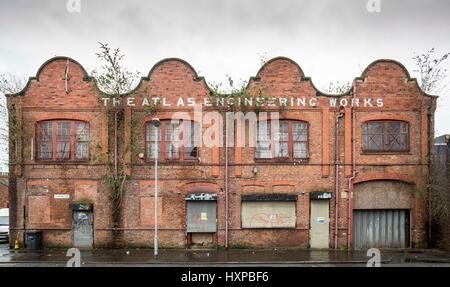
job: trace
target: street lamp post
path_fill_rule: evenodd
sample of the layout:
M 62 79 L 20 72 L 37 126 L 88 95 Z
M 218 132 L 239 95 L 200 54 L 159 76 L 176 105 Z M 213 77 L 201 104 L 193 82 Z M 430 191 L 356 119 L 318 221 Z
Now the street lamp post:
M 159 128 L 160 124 L 160 120 L 157 118 L 153 118 L 151 122 L 152 124 L 155 128 L 155 151 L 154 155 L 155 159 L 154 164 L 154 215 L 154 256 L 158 256 L 158 209 L 157 211 L 158 205 L 158 175 L 157 171 L 158 165 L 158 153 L 159 151 L 158 146 Z

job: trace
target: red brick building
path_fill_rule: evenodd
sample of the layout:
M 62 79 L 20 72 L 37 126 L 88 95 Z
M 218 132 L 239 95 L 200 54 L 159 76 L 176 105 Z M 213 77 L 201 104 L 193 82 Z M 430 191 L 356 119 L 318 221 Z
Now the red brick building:
M 215 121 L 195 118 L 193 104 L 200 105 L 204 112 L 216 110 L 223 114 L 230 97 L 220 96 L 211 97 L 211 89 L 189 64 L 179 59 L 166 59 L 156 64 L 133 92 L 123 96 L 120 102 L 101 93 L 93 80 L 79 63 L 69 58 L 57 57 L 45 62 L 21 93 L 7 96 L 11 125 L 10 184 L 11 240 L 22 240 L 24 230 L 35 229 L 43 231 L 44 246 L 78 246 L 95 247 L 124 246 L 149 247 L 153 246 L 154 214 L 154 177 L 153 150 L 155 146 L 155 129 L 150 122 L 155 116 L 161 120 L 159 130 L 158 233 L 160 247 L 186 248 L 191 246 L 236 247 L 310 247 L 314 248 L 411 247 L 425 246 L 427 236 L 427 184 L 436 98 L 424 93 L 401 64 L 391 60 L 378 60 L 369 65 L 359 78 L 355 78 L 351 91 L 341 95 L 328 95 L 319 91 L 296 63 L 286 58 L 276 58 L 266 63 L 250 81 L 247 88 L 251 97 L 239 98 L 251 107 L 248 113 L 278 112 L 280 119 L 279 130 L 259 118 L 256 147 L 184 146 L 178 142 L 186 126 L 205 132 L 212 130 L 223 136 L 223 130 L 216 126 Z M 180 124 L 171 124 L 167 121 L 175 118 L 182 120 Z M 253 128 L 247 121 L 247 132 Z M 256 109 L 259 97 L 262 104 Z
M 6 208 L 9 206 L 8 197 L 8 173 L 0 172 L 0 208 Z

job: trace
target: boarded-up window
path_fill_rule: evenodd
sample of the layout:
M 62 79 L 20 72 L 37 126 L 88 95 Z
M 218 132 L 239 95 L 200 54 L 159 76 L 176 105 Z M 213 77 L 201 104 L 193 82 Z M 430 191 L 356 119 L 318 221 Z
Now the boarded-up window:
M 28 187 L 28 191 L 31 193 L 48 193 L 49 191 L 49 186 L 47 185 L 36 184 L 36 185 L 33 184 Z
M 147 226 L 154 226 L 154 197 L 141 197 L 140 200 L 140 225 Z M 158 224 L 159 226 L 162 222 L 162 198 L 158 196 Z
M 50 198 L 47 196 L 29 196 L 28 199 L 29 204 L 28 207 L 28 222 L 31 224 L 50 223 Z
M 144 180 L 139 182 L 140 194 L 140 196 L 153 196 L 155 192 L 155 182 L 151 180 Z M 158 181 L 158 190 L 162 190 L 162 182 L 160 181 Z
M 75 184 L 75 195 L 74 199 L 77 200 L 90 200 L 95 201 L 97 194 L 97 182 L 83 181 L 75 181 L 74 186 Z
M 296 220 L 296 201 L 243 201 L 241 214 L 242 220 L 242 228 L 295 228 Z

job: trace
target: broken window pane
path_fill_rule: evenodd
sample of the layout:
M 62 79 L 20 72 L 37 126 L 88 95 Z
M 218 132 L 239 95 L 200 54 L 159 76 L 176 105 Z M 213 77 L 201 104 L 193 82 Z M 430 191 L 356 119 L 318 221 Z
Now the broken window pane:
M 51 143 L 40 143 L 39 146 L 39 153 L 38 155 L 40 159 L 51 159 L 52 157 L 52 148 Z
M 294 151 L 294 158 L 308 158 L 307 146 L 306 142 L 296 142 L 293 147 Z
M 77 143 L 76 156 L 77 159 L 88 159 L 89 157 L 89 144 L 86 142 L 82 142 L 84 143 Z
M 57 142 L 57 147 L 56 154 L 58 159 L 68 159 L 70 156 L 70 142 Z
M 36 140 L 37 142 L 37 158 L 49 160 L 54 159 L 58 160 L 89 159 L 89 124 L 84 122 L 67 120 L 61 121 L 54 120 L 56 121 L 47 121 L 38 123 L 38 132 Z M 71 153 L 73 148 L 76 153 Z
M 180 137 L 179 128 L 179 124 L 175 124 L 169 123 L 165 125 L 165 158 L 168 159 L 178 159 L 179 155 L 179 141 Z
M 42 141 L 51 141 L 52 139 L 52 122 L 44 122 L 39 124 L 39 140 Z
M 374 121 L 363 124 L 362 131 L 362 140 L 363 150 L 368 151 L 404 151 L 409 149 L 409 144 L 408 123 L 399 121 Z
M 285 159 L 292 158 L 308 158 L 308 125 L 306 122 L 282 120 L 276 123 L 274 122 L 268 122 L 262 121 L 258 123 L 257 139 L 257 143 L 255 155 L 256 158 L 281 158 Z
M 195 122 L 191 121 L 183 121 L 183 136 L 184 154 L 184 158 L 187 159 L 194 159 L 198 158 L 198 149 L 200 142 L 200 135 L 199 124 Z
M 77 141 L 88 141 L 89 139 L 89 127 L 87 123 L 77 123 L 76 126 L 76 135 Z
M 259 123 L 258 121 L 257 132 L 257 138 L 256 155 L 255 153 L 256 158 L 272 158 L 272 155 L 270 146 L 270 132 L 269 128 L 271 124 L 266 121 L 260 121 Z
M 89 126 L 88 124 L 83 122 L 78 122 L 80 123 L 76 123 L 76 159 L 88 159 L 89 157 Z

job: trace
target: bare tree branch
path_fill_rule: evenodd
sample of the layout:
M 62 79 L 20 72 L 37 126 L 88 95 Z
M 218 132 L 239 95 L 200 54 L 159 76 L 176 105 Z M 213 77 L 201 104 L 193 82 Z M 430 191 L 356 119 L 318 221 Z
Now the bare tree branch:
M 350 82 L 341 82 L 338 81 L 334 82 L 330 82 L 328 86 L 324 87 L 324 91 L 327 93 L 334 94 L 342 94 L 349 91 L 350 90 L 352 85 L 351 84 Z
M 125 55 L 121 53 L 120 48 L 111 49 L 108 44 L 100 43 L 100 52 L 95 54 L 102 64 L 98 69 L 92 70 L 92 74 L 96 79 L 99 86 L 104 92 L 117 96 L 128 92 L 132 90 L 138 80 L 139 72 L 131 72 L 122 65 L 122 61 Z
M 419 84 L 423 91 L 427 93 L 431 93 L 438 94 L 444 91 L 447 87 L 446 78 L 447 80 L 447 69 L 443 68 L 444 63 L 449 59 L 450 53 L 445 53 L 442 55 L 436 55 L 435 47 L 423 53 L 419 55 L 414 54 L 416 55 L 412 58 L 415 62 L 417 68 L 413 71 L 418 74 L 418 78 Z
M 5 94 L 12 94 L 20 92 L 25 86 L 28 79 L 24 76 L 15 75 L 10 73 L 4 74 L 0 72 L 0 170 L 6 170 L 8 163 L 8 140 L 9 136 L 8 131 L 8 113 Z

